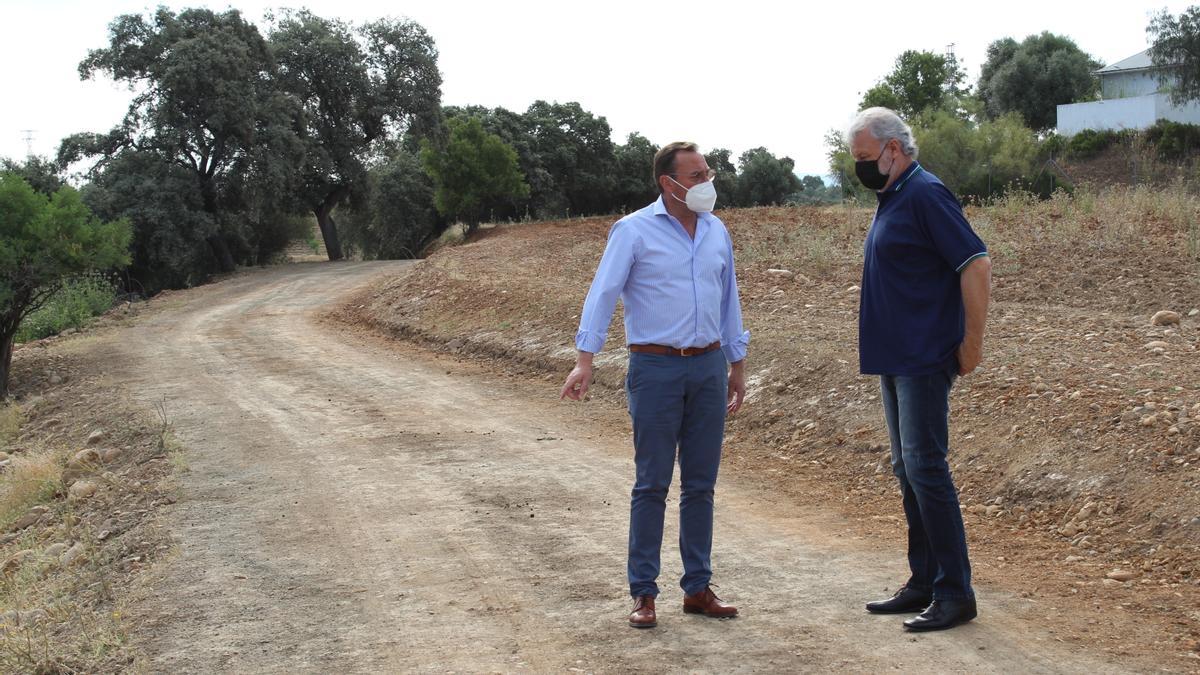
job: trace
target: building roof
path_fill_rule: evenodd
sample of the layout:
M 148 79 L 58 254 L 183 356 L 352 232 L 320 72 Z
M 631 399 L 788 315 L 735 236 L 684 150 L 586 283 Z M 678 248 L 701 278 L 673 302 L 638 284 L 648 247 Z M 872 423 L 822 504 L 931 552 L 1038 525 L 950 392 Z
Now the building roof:
M 1154 67 L 1150 56 L 1149 49 L 1104 67 L 1096 71 L 1096 75 L 1102 75 L 1111 74 L 1120 71 L 1130 71 L 1150 69 Z

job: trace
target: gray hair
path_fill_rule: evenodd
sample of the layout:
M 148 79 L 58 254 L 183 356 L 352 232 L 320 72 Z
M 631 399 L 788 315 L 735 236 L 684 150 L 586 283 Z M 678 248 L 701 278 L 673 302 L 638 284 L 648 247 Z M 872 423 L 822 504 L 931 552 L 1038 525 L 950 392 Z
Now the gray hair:
M 854 137 L 863 130 L 869 131 L 872 137 L 885 143 L 892 139 L 898 140 L 903 153 L 915 160 L 918 154 L 918 148 L 910 127 L 892 110 L 882 107 L 873 107 L 861 111 L 850 127 L 847 136 L 847 143 L 852 142 Z

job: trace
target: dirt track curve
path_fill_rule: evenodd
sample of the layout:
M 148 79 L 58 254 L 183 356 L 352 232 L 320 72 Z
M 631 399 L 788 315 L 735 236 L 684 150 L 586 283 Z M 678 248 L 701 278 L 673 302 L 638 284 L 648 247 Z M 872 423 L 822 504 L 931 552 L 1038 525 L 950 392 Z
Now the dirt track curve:
M 718 621 L 681 613 L 674 494 L 669 506 L 658 629 L 636 632 L 625 624 L 624 552 L 632 468 L 626 431 L 588 406 L 557 401 L 558 382 L 521 383 L 421 352 L 340 331 L 315 317 L 346 293 L 403 268 L 404 263 L 299 264 L 256 271 L 163 300 L 113 343 L 112 364 L 147 408 L 162 400 L 189 461 L 180 496 L 167 524 L 175 533 L 180 555 L 164 565 L 153 595 L 140 609 L 153 671 L 181 672 L 832 671 L 1113 672 L 1122 665 L 1059 644 L 1046 624 L 1027 621 L 1035 602 L 981 587 L 981 618 L 973 624 L 941 634 L 905 635 L 899 617 L 868 616 L 861 603 L 887 594 L 903 575 L 902 551 L 842 535 L 836 515 L 798 511 L 743 476 L 725 474 L 718 488 L 714 562 L 720 594 L 743 609 L 737 620 Z

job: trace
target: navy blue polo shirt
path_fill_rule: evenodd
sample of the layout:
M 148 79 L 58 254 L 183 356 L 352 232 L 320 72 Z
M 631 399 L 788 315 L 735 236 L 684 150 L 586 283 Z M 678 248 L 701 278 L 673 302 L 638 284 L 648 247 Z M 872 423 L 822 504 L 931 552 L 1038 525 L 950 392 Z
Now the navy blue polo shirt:
M 864 374 L 895 375 L 925 375 L 957 367 L 956 349 L 964 337 L 965 314 L 962 301 L 959 273 L 974 259 L 987 254 L 986 246 L 971 228 L 957 199 L 941 181 L 914 162 L 886 191 L 878 193 L 878 208 L 865 241 L 859 324 L 860 371 Z

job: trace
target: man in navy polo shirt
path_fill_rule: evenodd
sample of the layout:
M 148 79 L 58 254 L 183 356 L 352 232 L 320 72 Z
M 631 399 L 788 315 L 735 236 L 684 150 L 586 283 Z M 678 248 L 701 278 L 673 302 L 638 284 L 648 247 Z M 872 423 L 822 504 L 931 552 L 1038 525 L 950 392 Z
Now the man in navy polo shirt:
M 860 372 L 880 376 L 884 413 L 891 439 L 891 462 L 901 488 L 908 529 L 908 560 L 912 575 L 892 598 L 866 604 L 867 611 L 886 614 L 921 612 L 903 623 L 908 631 L 944 630 L 976 618 L 977 611 L 959 502 L 947 462 L 949 393 L 956 377 L 971 373 L 982 360 L 982 344 L 990 287 L 991 266 L 986 247 L 967 222 L 956 198 L 941 182 L 916 162 L 917 148 L 909 126 L 889 109 L 872 107 L 859 113 L 847 136 L 860 181 L 877 192 L 878 206 L 866 240 L 860 312 Z

